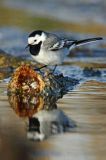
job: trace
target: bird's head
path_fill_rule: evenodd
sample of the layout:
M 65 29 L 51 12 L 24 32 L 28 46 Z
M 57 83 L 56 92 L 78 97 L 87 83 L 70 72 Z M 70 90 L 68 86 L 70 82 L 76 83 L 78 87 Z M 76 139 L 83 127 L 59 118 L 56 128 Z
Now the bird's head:
M 37 31 L 33 31 L 33 32 L 29 34 L 28 39 L 28 43 L 29 47 L 31 45 L 37 45 L 41 42 L 45 41 L 47 36 L 46 36 L 45 32 L 40 30 L 35 30 Z

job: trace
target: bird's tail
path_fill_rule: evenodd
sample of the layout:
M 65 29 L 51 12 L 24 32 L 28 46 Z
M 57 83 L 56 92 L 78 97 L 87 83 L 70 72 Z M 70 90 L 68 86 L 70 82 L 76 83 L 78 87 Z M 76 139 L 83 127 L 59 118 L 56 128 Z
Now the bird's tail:
M 76 40 L 72 42 L 69 48 L 70 49 L 75 48 L 73 47 L 84 45 L 90 43 L 95 42 L 99 40 L 103 40 L 103 38 L 101 37 L 95 37 L 97 38 L 92 38 L 81 40 L 76 41 L 78 40 Z

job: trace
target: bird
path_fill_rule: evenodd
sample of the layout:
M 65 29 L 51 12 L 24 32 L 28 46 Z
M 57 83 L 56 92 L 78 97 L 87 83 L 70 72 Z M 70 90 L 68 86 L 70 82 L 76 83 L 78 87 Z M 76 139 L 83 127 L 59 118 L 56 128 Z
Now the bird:
M 28 37 L 28 45 L 25 47 L 30 49 L 29 50 L 29 51 L 32 57 L 36 62 L 41 64 L 45 66 L 52 66 L 52 65 L 56 66 L 63 63 L 65 58 L 70 52 L 73 48 L 83 45 L 93 42 L 104 39 L 102 37 L 98 37 L 85 39 L 76 40 L 71 38 L 70 39 L 58 36 L 57 34 L 51 33 L 41 30 L 36 30 L 32 32 L 31 32 Z

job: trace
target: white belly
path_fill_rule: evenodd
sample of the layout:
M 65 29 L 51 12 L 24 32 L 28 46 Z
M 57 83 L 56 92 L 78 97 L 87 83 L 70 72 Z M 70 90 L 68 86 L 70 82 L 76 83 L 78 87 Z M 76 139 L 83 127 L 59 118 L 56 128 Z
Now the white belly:
M 33 58 L 36 62 L 47 65 L 53 65 L 60 64 L 65 60 L 63 59 L 67 56 L 68 50 L 66 49 L 62 50 L 56 51 L 43 51 L 41 50 L 39 54 L 35 56 L 32 55 Z

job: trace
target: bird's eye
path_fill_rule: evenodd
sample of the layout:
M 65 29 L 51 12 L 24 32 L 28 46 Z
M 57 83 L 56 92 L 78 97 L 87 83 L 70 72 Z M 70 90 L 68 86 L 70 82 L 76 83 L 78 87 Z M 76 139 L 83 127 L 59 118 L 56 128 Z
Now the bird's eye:
M 36 39 L 33 41 L 36 42 Z

